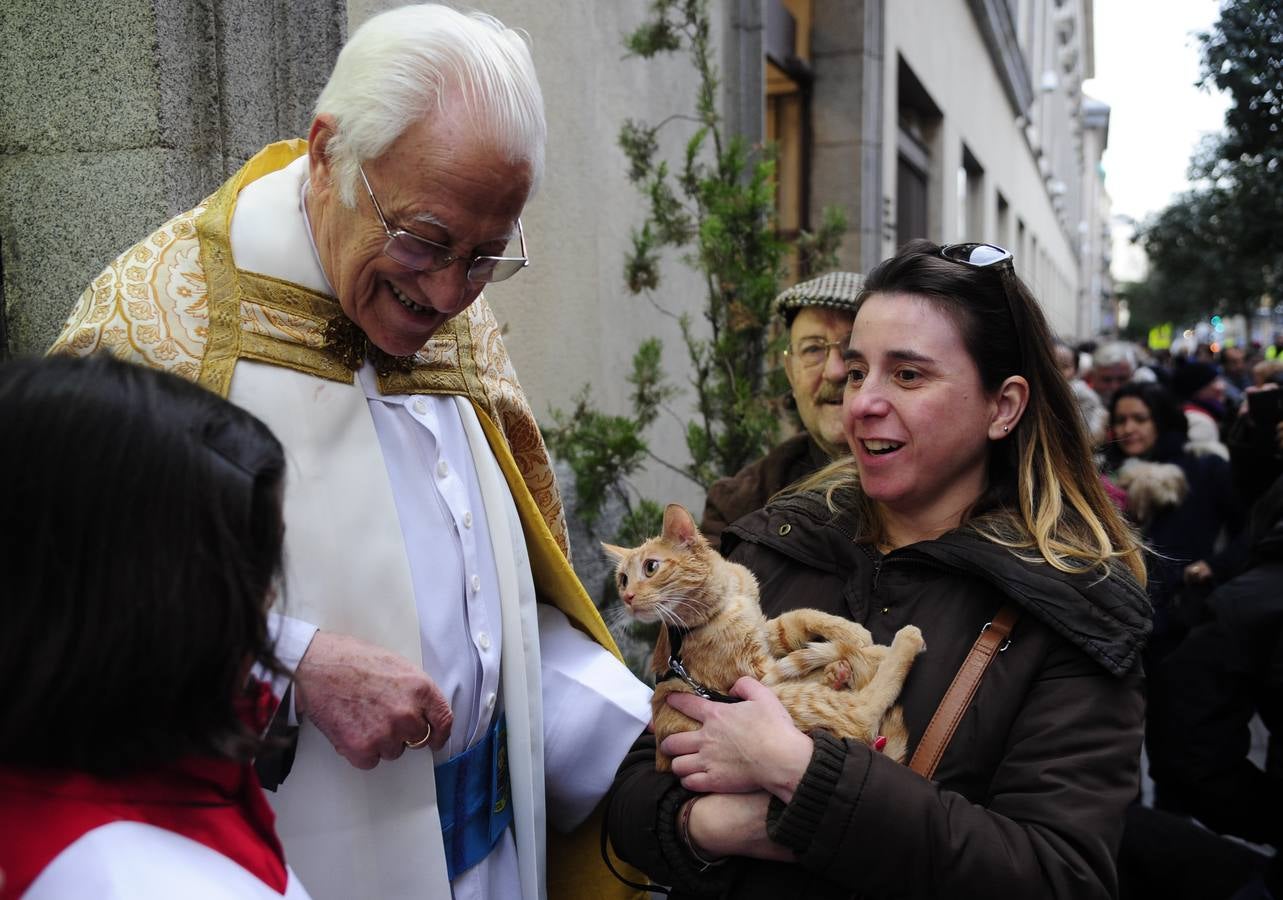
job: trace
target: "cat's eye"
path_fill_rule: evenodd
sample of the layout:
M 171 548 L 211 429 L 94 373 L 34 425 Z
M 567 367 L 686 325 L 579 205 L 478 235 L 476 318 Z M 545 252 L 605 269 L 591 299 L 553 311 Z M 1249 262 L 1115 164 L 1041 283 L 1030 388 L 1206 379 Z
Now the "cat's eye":
M 619 588 L 621 591 L 627 587 L 628 581 L 628 576 L 624 573 L 620 573 L 618 577 Z
M 658 559 L 646 559 L 643 565 L 643 572 L 648 577 L 654 575 L 660 564 Z

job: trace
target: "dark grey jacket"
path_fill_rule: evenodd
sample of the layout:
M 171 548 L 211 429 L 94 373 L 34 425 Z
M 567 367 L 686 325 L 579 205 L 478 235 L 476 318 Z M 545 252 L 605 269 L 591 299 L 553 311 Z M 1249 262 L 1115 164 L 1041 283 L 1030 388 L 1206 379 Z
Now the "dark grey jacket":
M 913 749 L 981 628 L 1009 600 L 1023 609 L 1009 646 L 990 667 L 931 782 L 860 744 L 818 734 L 813 760 L 791 804 L 773 807 L 768 826 L 773 837 L 798 852 L 797 866 L 739 860 L 699 875 L 674 834 L 673 814 L 688 795 L 672 777 L 654 772 L 652 739 L 643 738 L 621 767 L 609 811 L 609 832 L 618 853 L 682 896 L 772 897 L 996 897 L 1097 898 L 1117 895 L 1115 858 L 1127 805 L 1137 796 L 1144 701 L 1139 659 L 1150 621 L 1145 592 L 1118 566 L 1109 578 L 1068 576 L 1047 566 L 1020 562 L 1010 551 L 962 530 L 881 556 L 864 544 L 815 497 L 794 497 L 779 501 L 729 528 L 723 547 L 758 576 L 768 617 L 799 606 L 814 606 L 861 622 L 884 644 L 905 624 L 919 625 L 927 643 L 900 695 Z
M 724 529 L 743 516 L 763 508 L 776 493 L 827 465 L 831 460 L 808 433 L 804 431 L 785 440 L 760 459 L 746 466 L 734 475 L 717 480 L 708 490 L 700 531 L 714 548 L 718 547 Z

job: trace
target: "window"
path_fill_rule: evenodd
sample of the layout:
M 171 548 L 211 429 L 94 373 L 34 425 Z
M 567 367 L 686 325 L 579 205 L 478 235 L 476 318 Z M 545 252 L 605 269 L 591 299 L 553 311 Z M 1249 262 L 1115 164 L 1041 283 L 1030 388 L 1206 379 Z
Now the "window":
M 957 183 L 958 195 L 957 240 L 982 240 L 986 232 L 985 226 L 984 189 L 984 171 L 965 144 L 962 149 L 962 163 L 958 170 Z
M 930 187 L 933 182 L 939 186 L 942 174 L 939 170 L 937 145 L 942 117 L 940 110 L 902 57 L 899 61 L 897 86 L 898 106 L 897 168 L 896 175 L 896 235 L 897 247 L 914 238 L 939 238 L 941 230 L 938 202 L 933 205 Z
M 1015 256 L 1015 265 L 1017 272 L 1024 281 L 1030 282 L 1030 262 L 1026 250 L 1026 229 L 1022 220 L 1017 216 L 1015 247 L 1010 248 Z
M 810 227 L 809 195 L 810 191 L 810 90 L 813 74 L 808 62 L 810 45 L 811 0 L 766 0 L 763 11 L 765 21 L 766 97 L 765 138 L 776 150 L 776 226 L 780 236 L 791 240 L 803 229 Z M 795 258 L 790 261 L 795 277 L 804 274 L 796 271 L 797 262 Z
M 998 192 L 996 197 L 997 203 L 996 243 L 1005 248 L 1011 249 L 1010 214 L 1010 207 L 1008 202 L 1001 192 Z

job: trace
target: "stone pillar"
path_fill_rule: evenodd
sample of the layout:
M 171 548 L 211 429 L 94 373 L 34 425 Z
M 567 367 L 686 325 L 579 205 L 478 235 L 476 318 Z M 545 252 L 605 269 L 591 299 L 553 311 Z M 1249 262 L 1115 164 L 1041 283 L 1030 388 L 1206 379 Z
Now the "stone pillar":
M 727 10 L 730 20 L 730 28 L 722 53 L 722 107 L 726 134 L 740 134 L 751 145 L 763 142 L 765 127 L 764 20 L 761 0 L 728 0 Z M 718 22 L 714 6 L 713 23 Z
M 85 285 L 115 256 L 170 217 L 196 204 L 263 145 L 283 137 L 305 136 L 313 104 L 347 31 L 344 0 L 121 0 L 96 5 L 60 0 L 10 0 L 0 6 L 0 207 L 0 353 L 39 353 L 50 344 Z
M 840 249 L 840 265 L 864 272 L 882 258 L 882 194 L 881 131 L 883 76 L 882 0 L 833 0 L 815 4 L 812 31 L 812 62 L 815 75 L 812 98 L 813 129 L 811 195 L 812 210 L 818 210 L 827 205 L 839 205 L 846 213 L 848 230 Z

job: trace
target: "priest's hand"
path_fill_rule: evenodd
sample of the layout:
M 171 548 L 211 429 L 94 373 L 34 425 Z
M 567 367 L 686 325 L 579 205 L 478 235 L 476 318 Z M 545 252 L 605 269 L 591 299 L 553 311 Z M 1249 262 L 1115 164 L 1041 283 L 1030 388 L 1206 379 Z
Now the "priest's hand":
M 381 759 L 395 760 L 406 750 L 406 744 L 420 741 L 431 727 L 428 747 L 440 749 L 449 737 L 453 715 L 444 695 L 429 676 L 409 661 L 381 647 L 353 637 L 321 631 L 316 634 L 298 666 L 295 675 L 296 706 L 299 716 L 305 716 L 325 735 L 341 756 L 360 769 L 372 769 Z

